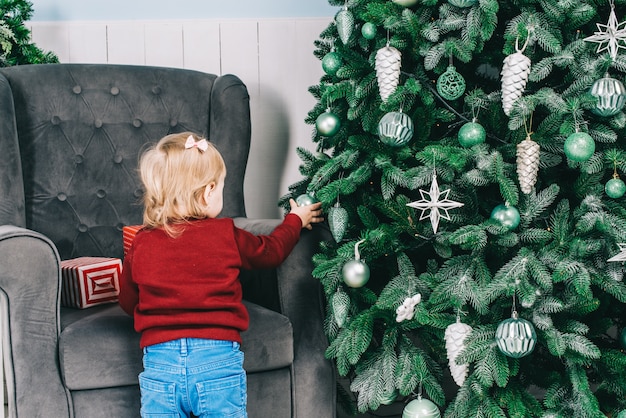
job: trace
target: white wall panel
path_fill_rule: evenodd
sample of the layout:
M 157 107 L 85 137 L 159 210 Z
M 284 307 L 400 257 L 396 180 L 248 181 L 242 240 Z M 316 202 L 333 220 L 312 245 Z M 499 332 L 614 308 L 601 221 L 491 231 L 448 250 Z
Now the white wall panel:
M 144 24 L 137 22 L 118 22 L 107 25 L 108 62 L 118 64 L 142 65 L 145 64 L 145 35 Z
M 49 23 L 37 23 L 32 25 L 31 30 L 31 35 L 32 41 L 45 51 L 51 51 L 55 53 L 61 62 L 69 62 L 69 26 L 67 23 L 59 22 L 53 22 Z
M 184 63 L 183 56 L 183 40 L 182 23 L 153 22 L 155 23 L 147 22 L 144 27 L 145 33 L 145 64 L 148 65 L 174 67 L 182 68 Z
M 216 21 L 192 21 L 184 23 L 183 28 L 184 67 L 190 69 L 216 74 L 221 74 L 221 56 L 220 33 L 220 24 Z
M 32 39 L 40 48 L 56 53 L 61 62 L 84 62 L 166 66 L 191 69 L 218 74 L 232 73 L 238 75 L 248 87 L 251 99 L 252 129 L 252 144 L 245 186 L 248 216 L 256 218 L 273 218 L 281 216 L 276 200 L 288 191 L 287 186 L 301 179 L 298 169 L 301 162 L 295 152 L 297 146 L 313 150 L 315 145 L 310 140 L 313 127 L 304 123 L 305 116 L 316 102 L 308 92 L 309 86 L 316 84 L 323 73 L 320 62 L 313 55 L 314 41 L 333 18 L 222 20 L 75 22 L 31 22 Z
M 69 26 L 69 31 L 68 35 L 69 43 L 69 62 L 76 63 L 101 63 L 107 61 L 107 38 L 106 31 L 107 29 L 105 24 L 92 23 L 88 24 L 73 24 Z

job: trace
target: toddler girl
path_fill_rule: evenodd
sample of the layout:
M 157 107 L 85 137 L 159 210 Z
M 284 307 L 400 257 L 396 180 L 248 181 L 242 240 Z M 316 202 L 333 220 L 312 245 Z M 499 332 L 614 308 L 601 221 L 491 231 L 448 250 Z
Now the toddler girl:
M 166 136 L 142 156 L 139 164 L 141 178 L 144 185 L 144 228 L 138 232 L 124 260 L 119 301 L 122 308 L 134 318 L 135 329 L 141 334 L 144 370 L 139 376 L 141 395 L 141 416 L 228 417 L 246 417 L 246 377 L 243 368 L 243 353 L 239 350 L 240 332 L 248 328 L 249 316 L 242 302 L 242 291 L 238 276 L 240 269 L 269 268 L 278 266 L 290 253 L 298 240 L 301 229 L 321 221 L 321 203 L 300 207 L 291 199 L 291 211 L 269 236 L 256 236 L 235 226 L 231 218 L 217 218 L 223 207 L 223 191 L 226 169 L 224 161 L 215 147 L 205 139 L 187 132 Z

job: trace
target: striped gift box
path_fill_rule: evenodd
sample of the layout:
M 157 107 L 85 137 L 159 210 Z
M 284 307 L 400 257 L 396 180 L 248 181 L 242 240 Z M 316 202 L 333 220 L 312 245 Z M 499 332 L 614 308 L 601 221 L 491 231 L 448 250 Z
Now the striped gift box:
M 117 302 L 119 293 L 119 278 L 122 267 L 121 259 L 102 257 L 81 257 L 73 259 L 61 261 L 62 283 L 61 306 L 83 309 L 102 304 Z
M 132 244 L 134 238 L 136 234 L 143 226 L 141 225 L 134 225 L 130 226 L 123 226 L 123 253 L 125 257 Z

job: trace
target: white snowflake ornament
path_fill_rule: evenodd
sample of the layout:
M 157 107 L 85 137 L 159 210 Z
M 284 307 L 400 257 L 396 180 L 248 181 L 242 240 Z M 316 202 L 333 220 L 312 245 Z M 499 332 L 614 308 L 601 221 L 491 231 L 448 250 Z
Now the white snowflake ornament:
M 421 294 L 418 293 L 412 297 L 407 297 L 402 304 L 396 310 L 396 321 L 399 323 L 405 320 L 409 320 L 413 319 L 415 312 L 415 306 L 421 302 Z

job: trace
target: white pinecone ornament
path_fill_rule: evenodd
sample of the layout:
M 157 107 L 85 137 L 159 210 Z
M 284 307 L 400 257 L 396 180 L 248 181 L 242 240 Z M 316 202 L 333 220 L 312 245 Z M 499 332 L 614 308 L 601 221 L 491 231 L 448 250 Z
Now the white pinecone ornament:
M 529 77 L 531 64 L 531 60 L 523 54 L 523 50 L 518 50 L 504 59 L 504 64 L 501 72 L 502 78 L 502 89 L 501 93 L 503 110 L 508 117 L 514 104 L 522 95 Z
M 457 320 L 457 322 L 450 325 L 446 328 L 444 335 L 445 342 L 450 371 L 455 382 L 458 386 L 462 386 L 469 372 L 469 364 L 457 364 L 456 359 L 460 353 L 465 347 L 465 340 L 472 330 L 472 327 Z
M 389 97 L 396 89 L 399 83 L 401 63 L 401 54 L 399 50 L 391 46 L 387 45 L 384 47 L 379 49 L 376 54 L 375 60 L 375 64 L 380 96 L 385 103 Z
M 540 146 L 528 136 L 521 142 L 517 146 L 517 172 L 521 190 L 525 194 L 530 194 L 536 182 L 539 169 L 540 157 Z

